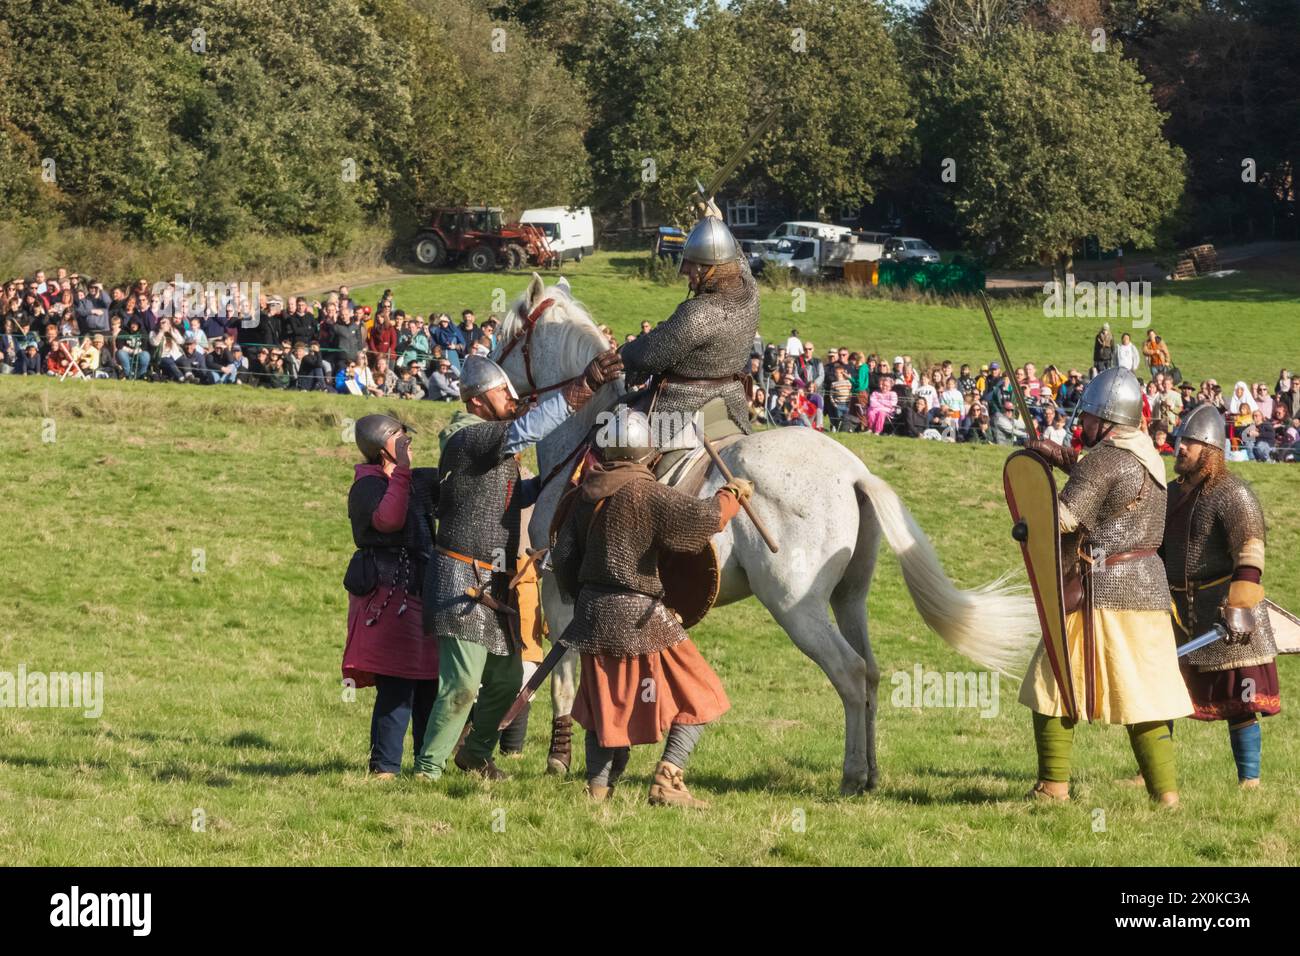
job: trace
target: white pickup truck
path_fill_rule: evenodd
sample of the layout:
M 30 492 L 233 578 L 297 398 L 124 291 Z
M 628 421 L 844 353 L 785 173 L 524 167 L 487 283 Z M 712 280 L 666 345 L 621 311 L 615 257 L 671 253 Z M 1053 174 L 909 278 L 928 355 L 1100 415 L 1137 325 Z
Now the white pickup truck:
M 849 233 L 846 238 L 836 240 L 806 237 L 789 237 L 767 240 L 765 250 L 762 254 L 766 268 L 787 272 L 793 277 L 809 277 L 842 278 L 845 262 L 881 260 L 884 246 L 877 242 L 861 242 Z

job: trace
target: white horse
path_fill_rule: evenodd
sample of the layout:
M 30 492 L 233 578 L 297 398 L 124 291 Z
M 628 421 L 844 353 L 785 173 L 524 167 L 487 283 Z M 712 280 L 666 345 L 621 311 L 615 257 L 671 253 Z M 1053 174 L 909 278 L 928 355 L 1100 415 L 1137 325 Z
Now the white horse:
M 880 674 L 869 640 L 866 602 L 881 532 L 900 562 L 905 583 L 920 615 L 952 648 L 982 666 L 1018 678 L 1041 633 L 1033 600 L 997 581 L 974 590 L 959 590 L 945 573 L 928 538 L 888 484 L 872 474 L 858 457 L 833 439 L 807 428 L 789 427 L 756 432 L 722 449 L 721 457 L 736 476 L 750 479 L 756 487 L 751 504 L 782 549 L 773 555 L 743 513 L 715 538 L 722 568 L 718 606 L 755 595 L 803 652 L 821 667 L 842 699 L 845 713 L 845 751 L 841 792 L 855 795 L 878 784 L 875 732 Z M 494 354 L 522 396 L 574 378 L 610 344 L 563 281 L 547 289 L 537 274 L 502 324 Z M 615 405 L 624 390 L 621 381 L 605 385 L 591 401 L 538 445 L 539 471 L 545 482 L 528 530 L 535 547 L 543 547 L 570 469 L 569 459 L 601 413 Z M 552 694 L 556 716 L 570 713 L 575 695 L 574 653 L 568 653 L 553 673 Z M 552 638 L 558 638 L 572 617 L 572 605 L 563 603 L 550 574 L 543 576 L 543 606 Z M 714 468 L 699 495 L 712 497 L 723 482 Z

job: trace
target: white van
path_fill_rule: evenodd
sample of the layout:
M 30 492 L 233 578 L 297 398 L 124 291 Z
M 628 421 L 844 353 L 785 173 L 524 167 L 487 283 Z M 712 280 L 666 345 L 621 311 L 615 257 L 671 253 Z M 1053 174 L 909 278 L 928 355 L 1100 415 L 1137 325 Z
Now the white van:
M 538 226 L 545 232 L 552 250 L 558 253 L 561 261 L 571 260 L 580 262 L 584 256 L 594 253 L 594 230 L 590 208 L 546 207 L 526 210 L 520 218 L 521 224 L 530 224 Z
M 777 240 L 783 238 L 811 238 L 838 241 L 845 240 L 852 234 L 852 230 L 848 227 L 825 223 L 806 221 L 788 221 L 780 224 L 770 232 L 767 238 L 771 240 Z

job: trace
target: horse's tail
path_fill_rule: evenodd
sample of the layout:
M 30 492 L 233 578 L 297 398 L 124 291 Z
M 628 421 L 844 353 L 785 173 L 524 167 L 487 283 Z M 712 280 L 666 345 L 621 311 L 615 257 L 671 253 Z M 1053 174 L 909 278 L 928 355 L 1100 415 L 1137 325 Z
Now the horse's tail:
M 855 482 L 855 488 L 870 504 L 893 553 L 898 557 L 906 585 L 919 614 L 954 650 L 982 666 L 1017 679 L 1023 675 L 1027 661 L 1040 638 L 1040 627 L 1034 602 L 1025 589 L 1006 585 L 1009 574 L 974 590 L 959 590 L 946 574 L 928 537 L 887 482 L 865 470 Z

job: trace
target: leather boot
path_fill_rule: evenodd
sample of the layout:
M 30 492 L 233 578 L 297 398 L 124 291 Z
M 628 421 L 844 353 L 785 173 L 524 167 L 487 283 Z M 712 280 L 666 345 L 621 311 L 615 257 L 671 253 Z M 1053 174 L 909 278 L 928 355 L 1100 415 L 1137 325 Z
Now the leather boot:
M 491 758 L 481 759 L 473 758 L 462 750 L 455 755 L 454 764 L 463 771 L 475 774 L 489 780 L 503 780 L 508 778 L 507 774 L 499 769 Z
M 651 805 L 692 807 L 703 809 L 708 808 L 709 804 L 692 796 L 684 783 L 684 773 L 682 769 L 662 759 L 657 765 L 653 781 L 650 788 L 648 798 Z
M 551 741 L 547 759 L 547 774 L 567 775 L 571 764 L 572 748 L 571 744 L 573 720 L 571 714 L 553 718 L 552 727 Z
M 1029 799 L 1051 802 L 1065 802 L 1070 800 L 1068 783 L 1048 782 L 1039 780 L 1028 794 Z

